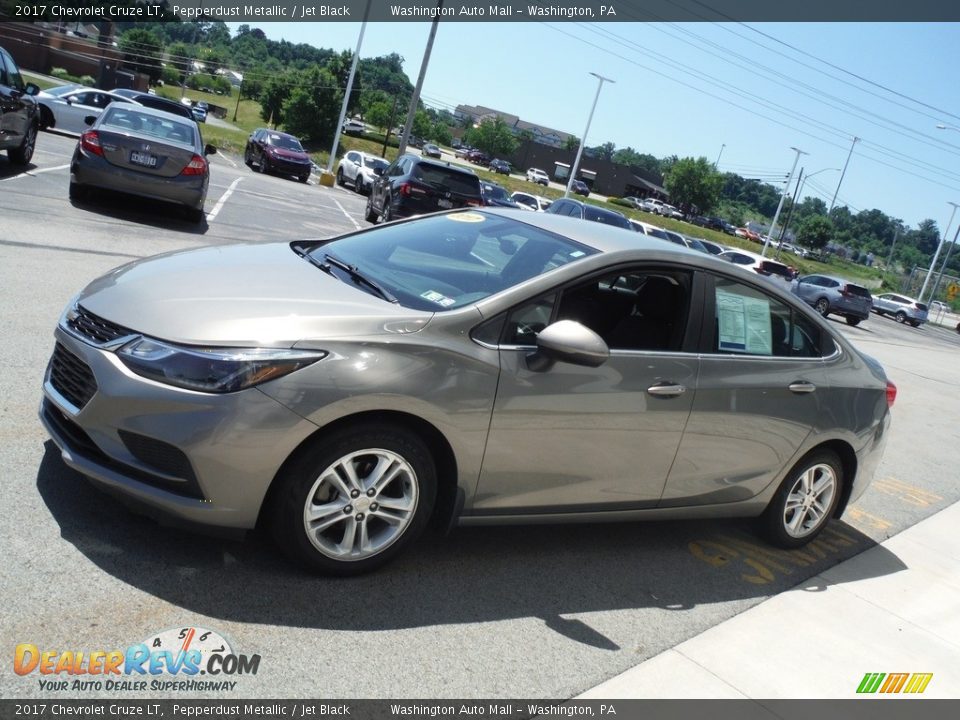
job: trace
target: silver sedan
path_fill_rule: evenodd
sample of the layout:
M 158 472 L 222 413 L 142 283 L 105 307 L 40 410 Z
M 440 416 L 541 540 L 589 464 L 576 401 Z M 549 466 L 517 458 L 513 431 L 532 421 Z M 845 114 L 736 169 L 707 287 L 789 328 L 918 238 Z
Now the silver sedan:
M 125 265 L 87 286 L 67 307 L 55 331 L 56 345 L 45 376 L 41 418 L 67 464 L 145 512 L 231 529 L 268 525 L 283 549 L 311 569 L 340 575 L 367 571 L 398 555 L 427 526 L 720 517 L 755 517 L 763 534 L 778 547 L 802 547 L 865 491 L 882 455 L 896 389 L 877 362 L 860 352 L 798 298 L 733 265 L 622 229 L 555 215 L 486 209 L 443 213 L 380 226 L 330 240 L 216 247 L 165 255 Z
M 108 106 L 113 103 L 139 105 L 132 100 L 109 91 L 73 85 L 66 85 L 42 91 L 36 96 L 40 111 L 41 128 L 51 129 L 78 134 L 86 130 L 85 118 L 89 116 L 98 116 Z

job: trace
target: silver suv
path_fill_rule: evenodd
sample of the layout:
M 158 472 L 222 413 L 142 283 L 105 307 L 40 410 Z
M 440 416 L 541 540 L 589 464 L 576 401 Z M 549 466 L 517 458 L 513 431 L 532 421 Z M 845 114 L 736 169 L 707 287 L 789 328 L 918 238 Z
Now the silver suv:
M 849 282 L 841 278 L 822 275 L 808 275 L 798 279 L 792 288 L 793 292 L 817 310 L 822 316 L 827 317 L 830 313 L 844 316 L 848 324 L 855 326 L 861 321 L 867 319 L 872 308 L 872 296 L 867 288 Z
M 872 310 L 879 315 L 891 315 L 899 323 L 907 322 L 916 328 L 928 320 L 928 306 L 912 298 L 894 293 L 884 293 L 873 298 Z

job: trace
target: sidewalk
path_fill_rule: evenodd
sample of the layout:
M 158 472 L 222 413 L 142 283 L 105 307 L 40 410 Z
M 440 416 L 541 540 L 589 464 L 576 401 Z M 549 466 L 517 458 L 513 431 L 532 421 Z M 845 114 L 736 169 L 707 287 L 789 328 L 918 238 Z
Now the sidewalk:
M 960 503 L 956 503 L 879 545 L 810 579 L 794 589 L 770 599 L 583 693 L 578 699 L 629 698 L 741 698 L 759 699 L 804 698 L 854 698 L 865 673 L 934 673 L 922 698 L 960 698 L 960 532 Z

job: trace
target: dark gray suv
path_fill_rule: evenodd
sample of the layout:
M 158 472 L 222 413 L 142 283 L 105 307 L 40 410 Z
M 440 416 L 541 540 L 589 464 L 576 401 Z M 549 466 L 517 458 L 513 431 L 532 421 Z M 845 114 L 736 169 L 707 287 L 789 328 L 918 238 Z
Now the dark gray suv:
M 11 163 L 18 165 L 27 165 L 32 158 L 39 129 L 39 112 L 35 97 L 39 92 L 39 87 L 32 83 L 24 83 L 18 67 L 11 56 L 4 48 L 0 47 L 0 150 L 6 150 Z

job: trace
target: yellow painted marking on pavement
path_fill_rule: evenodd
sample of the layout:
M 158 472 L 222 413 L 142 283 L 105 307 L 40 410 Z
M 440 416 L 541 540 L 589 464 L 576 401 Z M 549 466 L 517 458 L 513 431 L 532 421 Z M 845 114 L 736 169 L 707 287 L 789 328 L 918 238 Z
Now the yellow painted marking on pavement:
M 907 503 L 921 507 L 929 507 L 944 498 L 930 491 L 890 477 L 875 481 L 872 485 L 884 493 L 898 498 Z
M 849 507 L 845 514 L 845 518 L 855 525 L 862 529 L 882 531 L 891 528 L 891 523 L 870 513 L 855 507 Z

